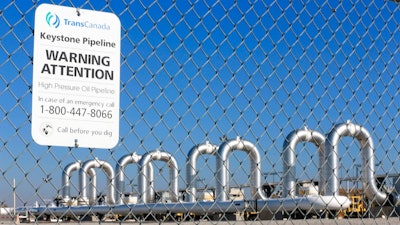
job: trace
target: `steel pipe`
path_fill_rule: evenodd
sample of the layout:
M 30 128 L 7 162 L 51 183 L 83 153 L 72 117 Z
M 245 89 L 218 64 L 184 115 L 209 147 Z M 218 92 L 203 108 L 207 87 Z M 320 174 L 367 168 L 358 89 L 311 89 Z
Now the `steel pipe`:
M 125 189 L 125 169 L 128 164 L 136 163 L 137 164 L 143 156 L 139 155 L 135 154 L 137 153 L 131 153 L 133 154 L 128 154 L 120 158 L 117 164 L 115 169 L 116 173 L 116 197 L 118 201 L 119 204 L 123 204 L 123 200 Z M 147 171 L 149 183 L 151 187 L 154 179 L 153 174 L 154 174 L 153 170 L 153 167 L 151 163 L 150 162 L 147 166 Z M 153 192 L 150 193 L 150 198 L 154 198 Z
M 72 174 L 74 171 L 78 171 L 81 167 L 81 162 L 79 161 L 77 162 L 71 163 L 66 166 L 63 171 L 62 176 L 62 196 L 63 202 L 64 204 L 68 204 L 71 200 L 70 189 L 70 181 Z M 97 181 L 95 169 L 89 169 L 88 172 L 89 177 L 90 181 L 90 185 L 91 189 L 90 194 L 92 196 L 96 196 L 97 190 L 95 185 Z
M 242 212 L 246 210 L 259 211 L 268 210 L 269 212 L 283 210 L 289 212 L 299 209 L 307 211 L 311 209 L 318 210 L 340 210 L 348 208 L 352 202 L 347 197 L 343 196 L 308 196 L 306 197 L 286 198 L 268 199 L 264 200 L 246 201 L 242 200 L 238 201 L 210 202 L 188 202 L 166 203 L 126 204 L 122 205 L 108 206 L 99 205 L 95 206 L 83 206 L 61 207 L 47 207 L 29 208 L 29 214 L 36 216 L 44 216 L 44 215 L 60 217 L 67 216 L 73 216 L 73 217 L 85 215 L 89 212 L 98 215 L 104 215 L 110 212 L 122 215 L 145 215 L 151 213 L 155 214 L 178 213 L 192 213 L 201 215 L 219 213 L 231 213 Z
M 197 191 L 196 181 L 197 175 L 197 161 L 199 156 L 203 154 L 206 154 L 215 155 L 216 152 L 218 148 L 218 146 L 210 144 L 208 141 L 206 144 L 197 145 L 190 150 L 188 154 L 188 158 L 186 166 L 187 189 L 188 197 L 188 202 L 194 202 L 196 201 Z
M 305 128 L 306 129 L 292 131 L 286 138 L 283 145 L 283 153 L 282 157 L 283 165 L 283 197 L 296 197 L 296 170 L 295 166 L 297 158 L 295 153 L 296 147 L 300 142 L 309 142 L 313 143 L 317 146 L 318 150 L 319 164 L 320 170 L 323 168 L 324 162 L 325 137 L 321 133 Z M 320 188 L 325 186 L 325 180 L 322 172 L 320 171 L 319 176 L 320 183 L 319 194 L 323 193 L 323 188 Z
M 248 203 L 244 201 L 228 201 L 224 202 L 189 202 L 167 203 L 159 203 L 137 204 L 129 204 L 110 206 L 99 205 L 95 206 L 85 206 L 63 207 L 42 207 L 29 209 L 29 214 L 37 216 L 49 215 L 58 217 L 69 216 L 75 217 L 78 216 L 86 215 L 90 212 L 97 215 L 104 215 L 110 212 L 122 215 L 140 215 L 152 213 L 153 214 L 176 213 L 193 213 L 202 215 L 206 214 L 221 213 L 232 213 L 244 211 L 248 207 Z
M 178 186 L 178 165 L 176 161 L 170 153 L 162 151 L 156 151 L 145 153 L 139 161 L 139 188 L 138 186 L 139 192 L 139 198 L 141 203 L 149 203 L 154 200 L 150 198 L 151 194 L 149 193 L 154 191 L 153 185 L 148 186 L 149 182 L 148 180 L 149 176 L 147 169 L 149 163 L 154 160 L 157 160 L 166 162 L 169 168 L 170 177 L 170 181 L 169 188 L 170 198 L 172 202 L 177 202 L 179 193 Z
M 230 189 L 229 187 L 227 173 L 228 169 L 228 164 L 227 164 L 230 153 L 235 150 L 241 150 L 247 152 L 250 158 L 250 192 L 251 196 L 255 199 L 267 199 L 262 189 L 261 182 L 261 162 L 259 153 L 255 145 L 248 141 L 242 140 L 238 137 L 237 139 L 231 140 L 222 144 L 219 148 L 217 154 L 216 167 L 217 171 L 217 177 L 216 182 L 220 184 L 216 186 L 216 198 L 220 201 L 227 201 Z
M 360 142 L 362 157 L 362 170 L 361 179 L 365 193 L 369 200 L 374 201 L 380 204 L 384 203 L 388 197 L 386 193 L 379 191 L 377 187 L 374 174 L 375 170 L 374 155 L 374 146 L 372 138 L 369 132 L 364 127 L 354 124 L 349 121 L 345 123 L 339 124 L 334 127 L 328 135 L 325 146 L 325 158 L 326 164 L 325 177 L 327 178 L 326 195 L 339 195 L 339 167 L 338 146 L 340 138 L 344 136 L 348 136 L 356 138 Z
M 108 163 L 108 162 L 96 159 L 94 160 L 90 160 L 85 162 L 82 166 L 79 171 L 79 177 L 80 197 L 81 202 L 86 203 L 87 203 L 88 199 L 86 189 L 86 182 L 88 171 L 93 168 L 100 168 L 104 171 L 107 176 L 107 184 L 108 188 L 107 197 L 107 203 L 111 205 L 116 203 L 115 202 L 115 183 L 114 181 L 115 177 L 115 173 L 112 166 Z M 88 203 L 93 204 L 93 201 Z
M 275 212 L 280 211 L 289 212 L 301 209 L 302 210 L 308 211 L 311 209 L 315 211 L 324 210 L 341 210 L 346 209 L 350 206 L 351 202 L 346 196 L 326 196 L 316 195 L 314 196 L 294 197 L 282 198 L 278 198 L 263 200 L 256 200 L 257 203 L 251 207 L 257 211 L 262 210 L 268 210 L 268 212 Z

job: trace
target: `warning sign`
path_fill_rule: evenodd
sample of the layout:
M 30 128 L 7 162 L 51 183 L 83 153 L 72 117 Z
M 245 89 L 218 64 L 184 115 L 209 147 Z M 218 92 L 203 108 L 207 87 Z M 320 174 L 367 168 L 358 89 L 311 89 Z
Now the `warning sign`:
M 120 52 L 120 21 L 113 13 L 101 12 L 47 4 L 42 4 L 36 9 L 35 17 L 34 54 L 32 96 L 32 137 L 38 144 L 45 145 L 98 148 L 112 148 L 118 143 L 119 135 Z

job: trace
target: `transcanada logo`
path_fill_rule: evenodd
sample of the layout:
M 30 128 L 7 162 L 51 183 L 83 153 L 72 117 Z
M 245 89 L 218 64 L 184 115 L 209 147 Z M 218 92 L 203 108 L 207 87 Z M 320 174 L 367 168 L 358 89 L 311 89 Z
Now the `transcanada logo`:
M 106 30 L 110 30 L 110 25 L 106 23 L 94 23 L 87 21 L 78 21 L 66 19 L 64 19 L 64 25 L 68 26 L 79 27 L 91 29 L 97 29 Z
M 49 11 L 46 15 L 46 21 L 49 26 L 53 28 L 58 28 L 61 24 L 67 26 L 78 27 L 91 29 L 110 30 L 110 25 L 106 23 L 93 23 L 89 21 L 79 21 L 75 20 L 65 19 L 60 20 L 60 19 L 57 14 L 50 12 Z
M 60 24 L 60 20 L 58 16 L 57 15 L 50 12 L 49 11 L 46 15 L 46 21 L 49 26 L 54 28 L 58 28 Z

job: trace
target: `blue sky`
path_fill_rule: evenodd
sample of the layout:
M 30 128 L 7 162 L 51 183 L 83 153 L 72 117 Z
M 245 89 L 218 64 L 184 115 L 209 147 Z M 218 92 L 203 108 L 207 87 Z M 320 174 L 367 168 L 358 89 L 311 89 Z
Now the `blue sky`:
M 171 2 L 135 1 L 127 3 L 116 1 L 42 1 L 15 1 L 1 1 L 0 28 L 0 168 L 0 200 L 11 204 L 12 179 L 16 178 L 20 204 L 51 199 L 60 190 L 62 169 L 68 164 L 78 160 L 85 161 L 96 157 L 114 164 L 124 155 L 133 152 L 140 154 L 159 149 L 170 152 L 177 158 L 180 168 L 180 186 L 183 187 L 186 155 L 193 146 L 208 141 L 219 146 L 222 137 L 235 138 L 239 136 L 256 144 L 263 159 L 262 168 L 265 173 L 281 172 L 282 168 L 280 158 L 284 139 L 291 131 L 305 126 L 325 134 L 336 124 L 348 120 L 366 127 L 374 138 L 379 173 L 398 173 L 399 132 L 400 126 L 399 110 L 400 106 L 399 7 L 394 1 L 330 1 L 322 3 L 311 1 L 280 2 L 268 1 L 240 1 L 240 3 L 205 1 Z M 33 38 L 35 8 L 43 2 L 115 13 L 121 20 L 121 49 L 120 142 L 114 149 L 75 149 L 41 146 L 33 142 L 30 132 Z M 316 148 L 309 143 L 298 147 L 299 162 L 298 172 L 300 179 L 314 179 L 317 168 Z M 360 163 L 358 143 L 344 137 L 341 149 L 343 169 L 350 176 L 354 175 L 354 165 Z M 238 152 L 231 159 L 232 170 L 236 171 L 232 183 L 247 183 L 248 162 L 242 153 Z M 203 159 L 201 174 L 207 184 L 214 185 L 212 175 L 216 160 L 208 156 Z M 167 169 L 160 169 L 158 187 L 164 186 Z M 136 182 L 135 166 L 130 166 L 130 177 Z M 50 183 L 43 183 L 41 177 L 53 177 Z M 272 182 L 272 175 L 266 179 Z

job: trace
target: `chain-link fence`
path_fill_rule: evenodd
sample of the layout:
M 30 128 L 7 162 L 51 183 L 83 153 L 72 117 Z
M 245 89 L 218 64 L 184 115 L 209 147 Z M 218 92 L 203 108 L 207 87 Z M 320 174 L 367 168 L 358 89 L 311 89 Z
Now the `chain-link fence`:
M 234 1 L 91 1 L 87 0 L 65 1 L 36 1 L 6 0 L 0 2 L 0 179 L 1 220 L 39 222 L 43 220 L 82 221 L 88 220 L 113 221 L 201 221 L 258 223 L 302 220 L 307 223 L 320 220 L 338 222 L 337 217 L 350 223 L 359 218 L 399 218 L 399 184 L 400 77 L 400 18 L 399 3 L 395 1 Z M 32 86 L 35 10 L 43 3 L 114 13 L 121 20 L 120 111 L 118 146 L 110 149 L 44 146 L 35 143 L 31 135 L 32 107 Z

